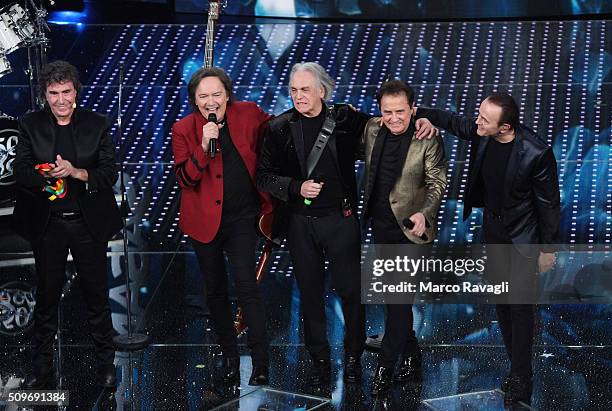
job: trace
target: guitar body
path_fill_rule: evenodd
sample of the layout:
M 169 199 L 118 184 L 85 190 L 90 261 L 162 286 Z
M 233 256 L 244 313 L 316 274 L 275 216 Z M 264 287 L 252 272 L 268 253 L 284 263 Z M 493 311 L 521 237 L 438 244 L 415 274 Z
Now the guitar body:
M 272 230 L 274 219 L 274 212 L 269 212 L 271 213 L 263 214 L 259 219 L 258 224 L 258 228 L 260 232 L 267 240 L 272 241 Z

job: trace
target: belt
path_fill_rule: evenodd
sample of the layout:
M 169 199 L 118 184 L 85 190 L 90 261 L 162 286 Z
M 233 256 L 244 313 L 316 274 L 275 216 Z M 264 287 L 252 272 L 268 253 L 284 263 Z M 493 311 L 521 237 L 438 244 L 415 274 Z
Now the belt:
M 52 212 L 51 214 L 53 217 L 65 220 L 74 220 L 82 218 L 82 213 L 79 211 L 60 211 L 58 212 Z

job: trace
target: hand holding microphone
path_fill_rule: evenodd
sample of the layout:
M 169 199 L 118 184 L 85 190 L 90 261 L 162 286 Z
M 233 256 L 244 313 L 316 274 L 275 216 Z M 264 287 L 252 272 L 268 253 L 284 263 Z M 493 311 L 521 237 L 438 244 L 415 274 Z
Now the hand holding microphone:
M 214 113 L 210 113 L 208 117 L 208 122 L 203 127 L 202 146 L 205 152 L 209 154 L 211 159 L 215 158 L 217 151 L 217 145 L 220 127 L 217 123 L 217 118 Z
M 322 180 L 321 176 L 315 176 L 313 179 L 303 182 L 301 186 L 300 193 L 303 198 L 304 196 L 304 204 L 308 206 L 312 203 L 312 200 L 318 196 L 324 184 Z
M 418 237 L 424 241 L 428 241 L 428 238 L 426 234 L 424 234 L 425 229 L 428 224 L 423 214 L 419 212 L 414 214 L 409 218 L 405 218 L 402 222 L 404 226 L 410 230 L 410 233 Z

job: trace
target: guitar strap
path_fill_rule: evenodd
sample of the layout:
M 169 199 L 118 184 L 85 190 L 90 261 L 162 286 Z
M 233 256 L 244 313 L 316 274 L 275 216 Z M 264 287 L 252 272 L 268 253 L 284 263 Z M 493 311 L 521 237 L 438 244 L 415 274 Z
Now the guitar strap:
M 321 129 L 309 154 L 307 158 L 306 165 L 307 172 L 306 175 L 306 179 L 309 179 L 321 156 L 325 147 L 327 144 L 334 130 L 336 124 L 335 119 L 335 113 L 332 107 L 327 107 L 327 114 Z

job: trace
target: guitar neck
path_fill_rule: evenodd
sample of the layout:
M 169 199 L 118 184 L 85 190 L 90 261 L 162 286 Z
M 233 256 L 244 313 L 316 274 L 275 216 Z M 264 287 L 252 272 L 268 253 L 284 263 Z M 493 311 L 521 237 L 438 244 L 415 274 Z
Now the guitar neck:
M 210 4 L 208 16 L 206 34 L 205 47 L 204 68 L 211 68 L 214 64 L 213 54 L 214 44 L 214 35 L 215 23 L 219 16 L 219 1 L 209 1 Z
M 214 61 L 213 57 L 214 53 L 213 54 L 214 46 L 214 29 L 215 21 L 209 18 L 207 26 L 205 46 L 205 52 L 204 67 L 209 68 L 213 66 Z

